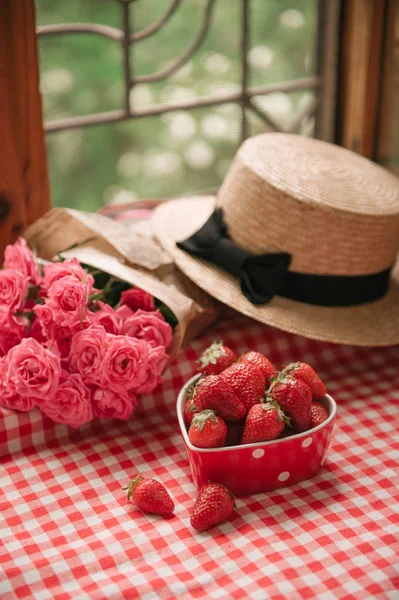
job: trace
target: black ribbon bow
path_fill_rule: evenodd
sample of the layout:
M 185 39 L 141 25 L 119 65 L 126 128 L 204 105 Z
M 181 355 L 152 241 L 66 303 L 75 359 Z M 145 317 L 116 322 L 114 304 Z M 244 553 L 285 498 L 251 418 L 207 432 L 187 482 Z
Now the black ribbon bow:
M 325 275 L 302 273 L 289 271 L 291 257 L 290 253 L 282 252 L 253 256 L 235 244 L 229 237 L 227 227 L 223 219 L 222 209 L 216 209 L 209 219 L 198 231 L 185 241 L 177 243 L 178 247 L 195 257 L 206 260 L 220 267 L 234 276 L 239 280 L 242 292 L 251 303 L 258 305 L 268 303 L 275 295 L 310 304 L 325 306 L 354 306 L 374 301 L 384 296 L 389 288 L 392 267 L 376 273 L 361 275 Z
M 235 244 L 228 236 L 227 227 L 223 220 L 223 214 L 221 209 L 216 209 L 209 219 L 200 230 L 185 241 L 176 244 L 179 248 L 198 258 L 205 259 L 220 267 L 239 279 L 242 292 L 249 301 L 254 304 L 262 304 L 267 303 L 277 294 L 284 284 L 291 260 L 291 255 L 284 252 L 253 256 Z

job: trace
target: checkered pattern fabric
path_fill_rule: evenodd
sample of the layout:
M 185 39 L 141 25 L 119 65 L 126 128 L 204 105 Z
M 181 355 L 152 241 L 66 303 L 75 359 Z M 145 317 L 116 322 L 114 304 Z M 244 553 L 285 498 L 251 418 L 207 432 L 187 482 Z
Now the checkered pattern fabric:
M 399 514 L 398 467 L 399 449 L 399 347 L 380 349 L 361 349 L 311 341 L 290 335 L 238 316 L 222 323 L 181 353 L 156 394 L 142 399 L 142 408 L 129 423 L 96 422 L 77 431 L 53 423 L 36 412 L 20 414 L 3 411 L 0 421 L 1 459 L 0 528 L 0 597 L 4 600 L 28 598 L 57 600 L 206 598 L 299 599 L 398 599 L 399 590 Z M 196 369 L 195 359 L 213 339 L 222 339 L 238 353 L 251 348 L 265 353 L 279 366 L 299 358 L 314 365 L 338 403 L 339 413 L 327 461 L 319 474 L 311 480 L 270 493 L 238 499 L 234 519 L 201 535 L 191 529 L 189 519 L 195 494 L 175 413 L 176 393 Z M 122 487 L 139 470 L 162 481 L 176 501 L 176 515 L 169 520 L 144 515 L 127 502 Z

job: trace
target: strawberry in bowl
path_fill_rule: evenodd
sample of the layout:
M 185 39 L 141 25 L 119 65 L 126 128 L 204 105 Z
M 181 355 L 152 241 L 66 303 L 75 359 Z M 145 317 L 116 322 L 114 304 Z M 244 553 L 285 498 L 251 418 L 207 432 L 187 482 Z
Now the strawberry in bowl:
M 198 488 L 210 482 L 223 485 L 235 495 L 246 495 L 267 491 L 294 484 L 314 476 L 324 463 L 329 445 L 336 415 L 336 403 L 327 393 L 324 384 L 310 365 L 301 362 L 293 363 L 277 372 L 268 358 L 257 352 L 251 350 L 217 373 L 202 372 L 190 379 L 180 391 L 177 402 L 177 413 L 194 482 Z M 234 354 L 220 342 L 224 357 Z M 192 411 L 189 415 L 185 409 L 190 398 Z

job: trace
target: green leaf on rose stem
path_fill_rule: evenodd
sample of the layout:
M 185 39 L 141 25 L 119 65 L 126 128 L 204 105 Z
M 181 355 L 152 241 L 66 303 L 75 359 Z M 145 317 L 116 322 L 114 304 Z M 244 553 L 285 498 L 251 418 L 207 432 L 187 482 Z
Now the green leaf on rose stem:
M 94 287 L 97 289 L 102 290 L 107 284 L 110 278 L 110 275 L 106 273 L 102 272 L 101 272 L 96 275 L 94 275 Z
M 107 273 L 92 266 L 82 262 L 80 262 L 81 266 L 86 272 L 94 277 L 95 284 L 94 284 L 96 288 L 101 289 L 106 285 L 111 276 Z
M 132 286 L 128 283 L 121 280 L 116 280 L 112 285 L 110 291 L 106 296 L 105 301 L 113 307 L 115 307 L 119 302 L 121 297 L 121 293 L 126 290 L 131 289 Z
M 104 272 L 102 271 L 89 266 L 86 270 L 87 270 L 88 274 L 92 275 L 94 277 L 99 274 L 101 274 Z
M 171 326 L 173 330 L 177 325 L 179 323 L 177 318 L 171 309 L 164 304 L 163 304 L 158 301 L 156 301 L 156 308 L 158 308 L 165 319 Z

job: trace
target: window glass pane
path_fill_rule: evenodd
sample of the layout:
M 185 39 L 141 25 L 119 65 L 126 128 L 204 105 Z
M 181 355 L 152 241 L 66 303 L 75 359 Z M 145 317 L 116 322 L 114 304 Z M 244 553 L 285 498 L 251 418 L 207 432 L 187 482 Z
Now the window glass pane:
M 249 121 L 250 122 L 249 135 L 253 135 L 277 130 L 290 132 L 312 137 L 314 133 L 314 114 L 309 114 L 314 106 L 315 93 L 310 90 L 289 93 L 281 92 L 276 92 L 263 96 L 255 96 L 253 99 L 253 104 L 262 111 L 264 115 L 270 117 L 270 124 L 264 122 L 257 114 L 252 111 L 248 111 Z
M 168 197 L 217 187 L 221 183 L 241 139 L 241 109 L 239 103 L 228 103 L 97 126 L 47 134 L 48 156 L 53 204 L 95 210 L 110 202 L 125 202 L 144 197 Z M 39 38 L 42 86 L 45 120 L 50 120 L 122 109 L 124 105 L 123 52 L 120 43 L 91 34 L 67 34 Z M 133 111 L 151 110 L 154 105 L 193 102 L 222 94 L 239 96 L 241 89 L 242 0 L 215 0 L 207 33 L 201 45 L 179 70 L 162 81 L 137 84 L 130 92 L 130 106 Z M 316 62 L 317 0 L 250 0 L 249 86 L 261 86 L 314 75 Z M 201 30 L 208 0 L 183 0 L 160 30 L 147 39 L 133 43 L 130 54 L 132 77 L 140 77 L 163 70 L 186 51 Z M 37 3 L 38 25 L 69 23 L 96 23 L 122 29 L 121 3 L 109 0 L 42 0 Z M 313 135 L 313 117 L 297 121 L 314 99 L 312 89 L 286 93 L 278 90 L 271 94 L 254 98 L 254 103 L 265 112 L 278 130 L 287 130 L 294 125 L 298 134 Z M 130 3 L 130 28 L 136 33 L 150 27 L 166 14 L 173 0 L 136 0 Z M 248 108 L 248 135 L 274 130 Z
M 312 76 L 316 74 L 317 7 L 317 0 L 252 0 L 251 7 L 251 42 L 252 47 L 249 53 L 250 73 L 250 84 L 258 85 Z
M 132 92 L 134 105 L 137 97 L 139 103 L 168 103 L 221 93 L 239 91 L 241 74 L 240 45 L 241 0 L 228 0 L 228 20 L 226 20 L 226 0 L 216 0 L 211 11 L 209 28 L 201 45 L 184 66 L 164 81 L 140 85 Z M 134 75 L 139 77 L 162 70 L 178 57 L 182 56 L 200 33 L 206 12 L 208 0 L 183 0 L 178 9 L 161 30 L 154 35 L 134 45 L 131 51 L 135 69 Z M 155 21 L 165 12 L 170 1 L 149 0 L 145 2 L 138 2 L 132 5 L 132 25 L 135 31 L 140 31 Z
M 49 120 L 120 108 L 123 90 L 122 69 L 122 54 L 119 45 L 113 41 L 96 35 L 86 33 L 39 36 L 39 54 L 41 74 L 40 84 L 43 100 L 44 119 Z M 36 3 L 38 26 L 67 23 L 96 23 L 120 28 L 120 6 L 111 0 L 41 0 Z
M 238 145 L 240 114 L 238 106 L 229 104 L 213 109 L 199 109 L 195 111 L 172 113 L 161 116 L 127 121 L 119 123 L 56 133 L 48 136 L 48 154 L 53 204 L 57 206 L 67 206 L 88 210 L 95 210 L 107 203 L 127 203 L 143 197 L 159 198 L 173 196 L 217 187 L 223 178 Z

